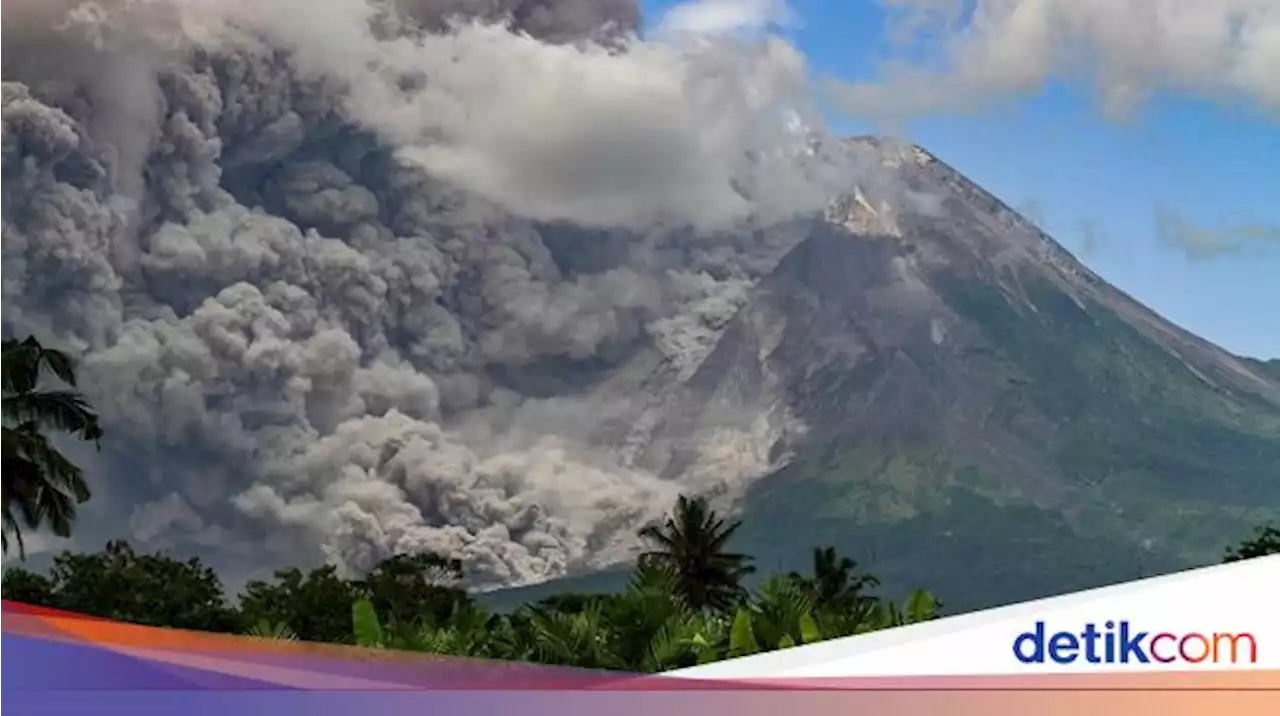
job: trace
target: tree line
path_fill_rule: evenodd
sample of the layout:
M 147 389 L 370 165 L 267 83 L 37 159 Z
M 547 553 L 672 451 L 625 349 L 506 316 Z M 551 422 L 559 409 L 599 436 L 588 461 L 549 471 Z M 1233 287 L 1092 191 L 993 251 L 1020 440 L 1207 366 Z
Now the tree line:
M 627 588 L 612 594 L 564 594 L 524 605 L 508 614 L 491 613 L 463 588 L 464 566 L 456 560 L 433 554 L 394 555 L 360 578 L 343 578 L 333 566 L 277 571 L 272 579 L 249 582 L 232 604 L 215 572 L 195 558 L 183 561 L 161 554 L 138 553 L 124 542 L 111 542 L 94 554 L 62 552 L 47 573 L 12 568 L 3 574 L 4 598 L 143 625 L 245 634 L 265 638 L 313 641 L 592 668 L 655 672 L 936 618 L 941 603 L 925 591 L 915 591 L 901 605 L 871 593 L 878 581 L 831 548 L 814 549 L 811 571 L 776 574 L 749 591 L 742 582 L 753 570 L 748 556 L 727 551 L 725 545 L 740 523 L 727 523 L 701 499 L 680 498 L 666 523 L 645 528 L 641 534 L 652 548 L 640 557 Z
M 278 570 L 271 579 L 250 582 L 232 602 L 216 573 L 197 559 L 182 561 L 160 553 L 139 553 L 118 540 L 96 553 L 62 552 L 44 574 L 22 569 L 6 569 L 1 588 L 6 599 L 144 625 L 243 634 L 266 639 L 302 640 L 582 667 L 656 672 L 937 618 L 942 603 L 927 591 L 915 590 L 901 603 L 874 594 L 879 581 L 830 547 L 814 548 L 809 571 L 774 574 L 748 590 L 745 580 L 755 572 L 750 556 L 729 551 L 729 541 L 740 525 L 717 514 L 704 499 L 681 497 L 666 520 L 638 532 L 649 550 L 640 555 L 627 588 L 615 594 L 564 594 L 527 604 L 507 614 L 491 613 L 465 590 L 465 565 L 443 554 L 393 555 L 361 577 L 344 577 L 333 567 Z M 74 364 L 67 356 L 30 338 L 3 342 L 3 462 L 4 552 L 14 546 L 24 556 L 23 531 L 47 529 L 62 537 L 70 536 L 77 507 L 91 495 L 80 469 L 53 447 L 46 434 L 56 430 L 93 443 L 103 437 L 96 414 L 76 391 Z M 1227 551 L 1224 562 L 1280 553 L 1280 530 L 1265 525 L 1249 540 Z

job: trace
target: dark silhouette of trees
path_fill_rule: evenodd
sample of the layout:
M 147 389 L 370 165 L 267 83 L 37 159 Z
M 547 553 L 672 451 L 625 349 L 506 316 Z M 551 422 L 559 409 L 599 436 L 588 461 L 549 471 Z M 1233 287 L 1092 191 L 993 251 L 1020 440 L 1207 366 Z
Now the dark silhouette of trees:
M 243 622 L 250 625 L 260 625 L 267 631 L 284 627 L 301 640 L 332 643 L 348 643 L 352 642 L 351 625 L 351 605 L 359 596 L 358 585 L 340 577 L 333 566 L 324 566 L 307 573 L 295 568 L 278 570 L 271 581 L 256 580 L 248 583 L 241 594 L 240 607 Z
M 872 575 L 857 572 L 857 563 L 852 559 L 839 555 L 832 546 L 814 548 L 812 555 L 812 575 L 804 575 L 792 571 L 789 576 L 817 605 L 827 606 L 837 609 L 852 609 L 862 602 L 864 593 L 880 584 L 878 579 Z
M 709 507 L 705 498 L 690 499 L 682 495 L 676 503 L 673 513 L 662 525 L 650 525 L 640 531 L 638 535 L 651 544 L 653 549 L 642 554 L 639 561 L 642 567 L 666 570 L 672 575 L 672 590 L 692 609 L 726 610 L 741 601 L 746 594 L 742 580 L 754 571 L 748 556 L 726 551 L 728 541 L 740 525 L 739 521 L 729 524 Z
M 1271 555 L 1280 554 L 1280 530 L 1270 524 L 1257 527 L 1253 537 L 1232 548 L 1228 549 L 1222 562 L 1227 563 Z
M 48 576 L 21 569 L 7 569 L 3 575 L 3 595 L 4 599 L 22 603 L 56 608 L 56 601 L 54 595 L 54 583 Z
M 65 353 L 42 346 L 34 337 L 23 340 L 5 340 L 2 347 L 3 425 L 0 478 L 3 486 L 3 533 L 1 538 L 4 552 L 8 553 L 10 532 L 14 536 L 21 557 L 25 559 L 23 529 L 35 530 L 47 525 L 57 536 L 69 537 L 74 522 L 76 506 L 92 496 L 80 470 L 52 445 L 46 433 L 50 431 L 63 432 L 83 440 L 96 442 L 102 435 L 97 416 L 80 394 L 75 391 L 76 379 L 74 363 Z M 50 376 L 73 389 L 41 389 L 41 383 Z
M 262 639 L 319 641 L 462 656 L 644 672 L 655 672 L 936 619 L 942 604 L 930 593 L 915 589 L 900 603 L 874 594 L 879 582 L 829 546 L 813 549 L 812 573 L 775 574 L 748 590 L 742 580 L 749 572 L 748 557 L 725 550 L 738 523 L 726 523 L 701 500 L 680 499 L 667 521 L 642 531 L 655 547 L 639 562 L 625 591 L 610 594 L 566 594 L 523 606 L 510 614 L 492 614 L 462 589 L 463 564 L 434 554 L 392 556 L 358 579 L 342 576 L 332 567 L 281 570 L 270 580 L 249 582 L 235 607 L 227 603 L 217 576 L 195 559 L 184 562 L 160 555 L 137 554 L 124 542 L 111 542 L 98 554 L 61 553 L 47 576 L 16 568 L 3 574 L 4 598 L 146 625 L 241 633 Z M 1262 527 L 1256 537 L 1229 551 L 1226 562 L 1280 553 L 1280 529 Z
M 361 585 L 379 614 L 390 619 L 397 624 L 411 624 L 417 620 L 426 619 L 436 623 L 448 620 L 459 603 L 467 600 L 467 593 L 459 587 L 464 577 L 461 561 L 428 554 L 395 555 L 381 562 L 362 580 Z
M 3 577 L 3 590 L 6 598 L 74 612 L 145 625 L 209 631 L 234 631 L 240 628 L 239 616 L 227 601 L 223 587 L 217 575 L 197 559 L 180 561 L 158 554 L 138 554 L 124 541 L 112 541 L 100 552 L 89 554 L 65 552 L 57 556 L 47 578 L 21 569 L 6 570 Z

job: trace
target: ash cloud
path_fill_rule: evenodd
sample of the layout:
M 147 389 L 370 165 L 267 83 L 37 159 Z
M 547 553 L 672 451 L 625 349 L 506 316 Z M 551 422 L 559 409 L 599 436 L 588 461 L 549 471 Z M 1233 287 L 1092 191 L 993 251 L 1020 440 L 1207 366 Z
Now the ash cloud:
M 610 43 L 551 44 L 528 34 L 529 29 L 454 19 L 448 32 L 422 33 L 409 20 L 387 21 L 385 6 L 353 0 L 233 0 L 212 4 L 200 19 L 208 31 L 225 38 L 248 26 L 276 47 L 286 48 L 302 77 L 325 80 L 343 88 L 342 112 L 395 150 L 397 158 L 528 218 L 605 227 L 687 225 L 703 230 L 730 229 L 749 219 L 765 223 L 820 209 L 838 184 L 827 157 L 813 156 L 808 135 L 791 130 L 791 115 L 813 116 L 802 56 L 781 40 L 704 42 L 700 37 L 668 42 L 648 42 L 620 34 Z M 314 19 L 304 25 L 295 21 L 303 12 Z M 775 195 L 787 196 L 785 203 L 768 200 Z
M 710 489 L 731 495 L 766 466 L 771 430 L 756 424 L 710 443 L 705 462 L 676 481 L 630 462 L 599 435 L 635 417 L 633 396 L 601 379 L 640 351 L 655 350 L 687 375 L 744 299 L 745 292 L 803 233 L 765 227 L 816 211 L 863 171 L 851 154 L 816 145 L 796 124 L 808 115 L 803 58 L 780 41 L 690 37 L 662 42 L 639 40 L 634 3 L 573 0 L 500 0 L 472 3 L 415 0 L 144 0 L 13 2 L 4 22 L 3 157 L 3 292 L 5 333 L 33 333 L 81 354 L 84 387 L 111 436 L 94 469 L 112 506 L 103 523 L 127 525 L 136 543 L 202 552 L 239 575 L 259 567 L 324 559 L 356 572 L 396 550 L 443 550 L 469 561 L 475 587 L 528 583 L 626 558 L 639 525 L 666 510 L 678 491 Z

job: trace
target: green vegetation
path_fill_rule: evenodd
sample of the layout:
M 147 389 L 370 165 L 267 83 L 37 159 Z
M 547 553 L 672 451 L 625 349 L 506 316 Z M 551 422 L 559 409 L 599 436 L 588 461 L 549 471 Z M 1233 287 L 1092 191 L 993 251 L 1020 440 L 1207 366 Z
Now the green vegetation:
M 1093 522 L 1091 534 L 1084 534 L 1060 514 L 1025 502 L 997 500 L 963 486 L 939 491 L 938 505 L 920 509 L 905 519 L 852 520 L 825 506 L 857 496 L 859 488 L 809 466 L 798 464 L 757 484 L 749 493 L 743 512 L 748 516 L 739 537 L 763 564 L 789 566 L 798 564 L 808 549 L 798 538 L 811 539 L 859 559 L 879 577 L 885 590 L 897 593 L 919 580 L 945 597 L 949 608 L 961 612 L 1036 599 L 1173 571 L 1185 567 L 1158 544 L 1146 549 Z M 1218 546 L 1237 537 L 1233 532 L 1224 531 L 1210 538 Z
M 124 543 L 112 542 L 99 554 L 59 554 L 48 575 L 15 568 L 3 573 L 4 598 L 145 625 L 239 633 L 265 639 L 302 640 L 589 668 L 657 672 L 934 619 L 942 606 L 930 593 L 915 589 L 901 604 L 873 594 L 880 581 L 832 548 L 813 549 L 810 570 L 769 575 L 751 592 L 742 585 L 751 558 L 724 549 L 738 523 L 727 524 L 699 499 L 681 499 L 667 522 L 641 531 L 654 548 L 633 570 L 626 588 L 611 594 L 567 593 L 526 604 L 508 614 L 490 613 L 460 586 L 462 564 L 436 555 L 397 555 L 386 560 L 361 579 L 344 579 L 330 566 L 311 571 L 281 570 L 271 582 L 250 582 L 234 607 L 227 601 L 217 576 L 197 560 L 180 561 L 161 555 L 138 555 Z M 1280 553 L 1280 530 L 1264 526 L 1252 539 L 1227 552 L 1226 562 Z M 708 583 L 696 582 L 696 575 L 707 575 Z
M 1273 406 L 1244 395 L 1233 401 L 1194 374 L 1172 354 L 1141 335 L 1138 331 L 1106 308 L 1080 303 L 1049 284 L 1033 282 L 1024 289 L 1035 311 L 1012 303 L 996 288 L 986 284 L 956 282 L 949 287 L 950 304 L 981 326 L 1027 399 L 1064 431 L 1053 442 L 1053 459 L 1063 473 L 1087 483 L 1115 483 L 1141 486 L 1161 504 L 1185 500 L 1237 505 L 1275 504 L 1280 498 L 1280 483 L 1273 479 L 1280 464 L 1280 415 Z
M 693 610 L 709 609 L 724 610 L 741 601 L 744 595 L 743 578 L 754 571 L 746 555 L 726 552 L 725 545 L 741 523 L 725 526 L 724 520 L 708 509 L 706 502 L 680 496 L 672 517 L 662 526 L 652 525 L 644 528 L 639 535 L 656 546 L 655 550 L 643 553 L 639 560 L 642 569 L 649 568 L 671 576 L 670 588 Z
M 332 568 L 279 570 L 273 580 L 248 583 L 235 606 L 227 600 L 217 576 L 197 560 L 180 561 L 161 555 L 138 555 L 126 544 L 114 541 L 96 554 L 61 553 L 47 575 L 16 568 L 4 572 L 3 592 L 6 599 L 147 625 L 244 634 L 261 638 L 325 642 L 582 667 L 653 672 L 936 618 L 940 603 L 929 593 L 915 590 L 901 605 L 870 593 L 879 582 L 831 548 L 814 550 L 811 571 L 771 575 L 753 593 L 742 586 L 752 558 L 725 549 L 738 524 L 724 521 L 701 499 L 680 499 L 668 520 L 640 531 L 651 546 L 632 573 L 627 588 L 615 594 L 563 594 L 521 606 L 509 614 L 490 613 L 461 587 L 463 564 L 435 555 L 396 555 L 384 561 L 361 579 L 344 579 Z

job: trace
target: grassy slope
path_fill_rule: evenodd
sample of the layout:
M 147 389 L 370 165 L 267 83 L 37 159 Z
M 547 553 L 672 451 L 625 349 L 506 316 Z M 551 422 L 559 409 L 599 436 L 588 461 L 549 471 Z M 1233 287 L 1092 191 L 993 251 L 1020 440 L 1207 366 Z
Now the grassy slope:
M 886 593 L 897 594 L 915 585 L 931 589 L 947 603 L 948 611 L 963 611 L 1083 589 L 1216 561 L 1224 546 L 1248 535 L 1250 527 L 1280 515 L 1280 410 L 1243 397 L 1231 401 L 1193 376 L 1178 360 L 1099 305 L 1083 308 L 1047 284 L 1027 287 L 1035 311 L 1009 303 L 998 290 L 983 284 L 957 282 L 946 287 L 948 301 L 959 314 L 980 326 L 1023 392 L 1017 403 L 1049 417 L 1059 429 L 1044 459 L 1075 491 L 1077 503 L 1070 519 L 998 490 L 979 470 L 926 451 L 881 456 L 852 441 L 812 448 L 801 459 L 754 485 L 744 504 L 745 523 L 735 546 L 756 556 L 762 572 L 806 567 L 811 546 L 830 543 L 884 579 Z M 489 596 L 490 603 L 503 603 L 565 591 L 610 591 L 624 584 L 626 575 L 608 571 Z
M 864 455 L 849 446 L 831 446 L 828 456 L 797 463 L 759 483 L 748 498 L 742 545 L 769 563 L 800 564 L 809 545 L 828 542 L 858 558 L 874 554 L 873 568 L 894 592 L 912 584 L 933 588 L 956 609 L 976 608 L 1101 585 L 1214 561 L 1224 545 L 1246 535 L 1250 526 L 1280 513 L 1280 413 L 1272 406 L 1246 400 L 1236 407 L 1195 377 L 1173 357 L 1100 306 L 1082 309 L 1068 297 L 1046 286 L 1031 286 L 1030 297 L 1038 310 L 1016 309 L 994 287 L 960 282 L 948 287 L 949 301 L 959 313 L 982 327 L 1012 374 L 1023 380 L 1023 403 L 1050 417 L 1061 431 L 1047 453 L 1051 466 L 1075 488 L 1079 504 L 1072 520 L 994 491 L 974 467 L 950 464 L 946 455 Z
M 1028 379 L 1027 395 L 1063 432 L 1053 451 L 1053 460 L 1064 475 L 1100 487 L 1100 495 L 1162 513 L 1161 504 L 1215 506 L 1238 518 L 1249 516 L 1249 508 L 1260 505 L 1280 508 L 1280 408 L 1247 397 L 1230 399 L 1198 379 L 1174 357 L 1100 306 L 1083 310 L 1062 293 L 1034 286 L 1031 297 L 1040 312 L 1033 317 L 1021 316 L 990 287 L 970 285 L 954 286 L 952 304 L 978 322 L 1010 363 Z M 1186 545 L 1190 555 L 1198 552 L 1194 545 Z

